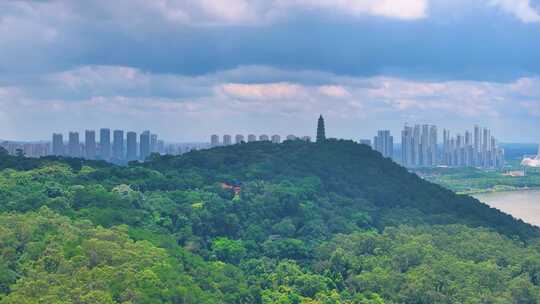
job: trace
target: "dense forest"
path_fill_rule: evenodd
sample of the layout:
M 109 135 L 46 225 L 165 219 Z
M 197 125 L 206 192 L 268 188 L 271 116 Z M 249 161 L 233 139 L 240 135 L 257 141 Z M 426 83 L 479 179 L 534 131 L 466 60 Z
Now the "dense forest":
M 321 143 L 287 141 L 281 144 L 258 142 L 190 152 L 178 157 L 154 155 L 145 163 L 132 163 L 123 167 L 96 161 L 53 157 L 31 159 L 0 152 L 0 303 L 212 303 L 349 304 L 514 303 L 540 303 L 540 229 L 519 221 L 468 196 L 460 195 L 419 178 L 366 146 L 343 140 L 328 140 Z

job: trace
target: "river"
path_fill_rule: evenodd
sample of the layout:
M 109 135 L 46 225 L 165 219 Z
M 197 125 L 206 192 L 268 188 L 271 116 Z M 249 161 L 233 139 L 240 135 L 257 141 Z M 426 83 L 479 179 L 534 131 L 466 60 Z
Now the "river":
M 524 190 L 520 191 L 498 192 L 473 195 L 477 199 L 489 205 L 524 221 L 540 227 L 540 190 Z

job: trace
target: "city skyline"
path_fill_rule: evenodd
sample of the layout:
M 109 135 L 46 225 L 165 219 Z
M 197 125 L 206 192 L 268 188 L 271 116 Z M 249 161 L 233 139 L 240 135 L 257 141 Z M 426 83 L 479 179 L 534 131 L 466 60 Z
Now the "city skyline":
M 132 132 L 139 134 L 148 130 L 144 129 L 137 131 L 132 131 L 125 128 L 102 128 L 98 127 L 93 129 L 78 129 L 68 128 L 62 132 L 52 132 L 45 138 L 40 138 L 33 140 L 0 138 L 0 142 L 4 141 L 22 143 L 27 143 L 52 142 L 50 138 L 51 134 L 66 134 L 67 139 L 70 132 L 78 133 L 81 141 L 83 141 L 85 132 L 107 129 L 110 129 L 112 139 L 114 130 L 119 130 L 124 132 L 124 140 L 128 133 Z M 388 131 L 392 134 L 401 134 L 404 125 L 412 125 L 408 122 L 400 122 L 400 128 L 388 128 L 383 125 L 377 126 L 371 126 L 359 135 L 354 135 L 350 137 L 341 137 L 331 133 L 326 137 L 358 141 L 369 141 L 372 145 L 374 141 L 373 133 L 376 137 L 378 131 Z M 291 134 L 290 131 L 279 132 L 271 131 L 255 132 L 247 130 L 237 132 L 227 131 L 220 136 L 220 141 L 222 135 L 231 135 L 231 143 L 239 143 L 237 136 L 244 136 L 246 142 L 248 142 L 248 136 L 257 134 L 257 139 L 261 134 L 270 137 L 274 135 L 278 135 L 284 139 L 288 136 L 294 136 L 298 137 L 307 136 L 311 138 L 316 138 L 316 129 L 301 134 L 307 134 L 302 136 Z M 182 141 L 167 139 L 163 139 L 168 143 L 212 143 L 210 136 L 221 132 L 211 132 L 198 140 L 188 141 Z M 462 129 L 454 129 L 448 126 L 444 125 L 441 131 L 453 129 L 456 134 L 461 134 L 466 135 L 470 128 L 465 127 Z M 537 144 L 540 140 L 534 141 L 519 142 L 498 140 L 499 143 L 510 144 Z M 412 126 L 436 126 L 436 124 L 416 122 Z M 397 136 L 394 140 L 394 144 L 401 144 L 402 136 Z M 350 127 L 357 127 L 362 124 L 361 121 Z M 493 128 L 486 126 L 487 129 L 496 133 Z M 478 126 L 478 124 L 473 122 L 471 125 Z M 444 132 L 440 132 L 440 136 L 444 136 Z M 303 128 L 309 130 L 308 125 Z M 326 114 L 322 115 L 326 118 Z M 111 152 L 112 154 L 112 145 Z
M 20 153 L 28 157 L 59 156 L 64 156 L 97 160 L 105 160 L 113 163 L 122 164 L 136 160 L 142 161 L 153 153 L 175 155 L 183 154 L 190 151 L 209 147 L 208 143 L 178 143 L 166 142 L 158 137 L 158 135 L 147 130 L 144 131 L 139 134 L 137 132 L 106 128 L 100 128 L 98 131 L 99 137 L 96 136 L 96 130 L 84 130 L 84 138 L 79 131 L 70 131 L 66 133 L 53 133 L 50 140 L 46 140 L 30 142 L 12 141 L 0 141 L 0 146 L 6 149 L 9 154 L 16 155 Z
M 502 169 L 505 165 L 505 151 L 499 145 L 498 141 L 489 128 L 482 127 L 475 125 L 473 131 L 467 130 L 463 133 L 453 133 L 445 127 L 442 131 L 442 142 L 439 141 L 439 129 L 437 125 L 421 124 L 410 125 L 406 123 L 401 133 L 401 156 L 396 155 L 394 137 L 389 129 L 378 130 L 372 141 L 368 139 L 360 139 L 356 142 L 370 146 L 384 157 L 390 158 L 408 168 L 436 167 L 440 166 L 457 167 L 473 167 L 489 169 Z M 153 153 L 175 155 L 184 153 L 192 149 L 201 149 L 258 141 L 268 141 L 279 145 L 282 141 L 282 137 L 278 134 L 234 134 L 234 143 L 232 134 L 212 134 L 208 143 L 183 150 L 177 146 L 158 139 L 158 135 L 147 130 L 141 132 L 137 140 L 137 133 L 132 131 L 112 130 L 112 142 L 110 128 L 100 128 L 99 133 L 99 142 L 96 141 L 96 130 L 85 130 L 84 145 L 76 131 L 69 131 L 67 143 L 61 133 L 53 133 L 50 143 L 25 144 L 19 145 L 7 142 L 0 143 L 11 154 L 17 154 L 21 152 L 31 157 L 38 157 L 48 155 L 78 157 L 90 159 L 99 159 L 117 163 L 125 163 L 135 160 L 143 161 Z M 326 140 L 324 119 L 321 114 L 318 119 L 316 131 L 316 142 L 322 142 Z M 299 136 L 292 134 L 285 135 L 283 140 L 302 140 L 311 142 L 311 136 Z M 532 161 L 537 162 L 539 155 Z
M 5 1 L 0 4 L 0 19 L 8 30 L 0 31 L 0 140 L 46 140 L 51 133 L 71 129 L 82 131 L 106 126 L 112 129 L 151 130 L 174 142 L 206 141 L 208 135 L 226 130 L 232 134 L 294 133 L 315 135 L 310 127 L 313 116 L 322 113 L 334 123 L 327 130 L 327 136 L 352 139 L 369 138 L 383 127 L 398 135 L 405 121 L 442 125 L 451 130 L 463 130 L 474 124 L 489 126 L 502 142 L 540 142 L 540 67 L 535 60 L 540 49 L 540 21 L 538 1 L 382 0 L 385 5 L 376 5 L 377 1 L 298 1 L 217 0 L 213 1 L 120 1 L 113 6 L 104 2 L 57 1 Z M 108 20 L 106 24 L 93 22 L 96 16 Z

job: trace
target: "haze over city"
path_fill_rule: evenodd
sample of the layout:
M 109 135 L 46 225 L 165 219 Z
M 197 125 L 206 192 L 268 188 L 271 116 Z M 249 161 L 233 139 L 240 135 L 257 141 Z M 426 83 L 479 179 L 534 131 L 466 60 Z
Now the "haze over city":
M 328 1 L 324 0 L 250 1 L 243 0 L 211 1 L 3 1 L 0 6 L 0 138 L 4 140 L 50 140 L 52 133 L 105 128 L 140 131 L 149 129 L 174 142 L 208 141 L 210 134 L 293 134 L 313 136 L 313 119 L 321 113 L 331 122 L 326 130 L 328 136 L 355 139 L 372 137 L 378 129 L 389 129 L 397 136 L 405 124 L 433 124 L 462 133 L 476 124 L 489 127 L 501 142 L 540 142 L 540 64 L 534 60 L 540 52 L 540 3 L 536 0 L 483 0 L 474 2 L 459 0 Z

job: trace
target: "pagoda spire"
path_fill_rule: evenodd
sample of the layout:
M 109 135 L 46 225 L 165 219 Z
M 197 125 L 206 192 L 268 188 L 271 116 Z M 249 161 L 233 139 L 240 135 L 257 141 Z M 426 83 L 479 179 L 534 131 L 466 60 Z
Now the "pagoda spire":
M 325 128 L 324 119 L 322 115 L 321 114 L 318 120 L 317 130 L 317 134 L 316 141 L 320 143 L 320 142 L 324 142 L 326 139 L 325 132 Z

